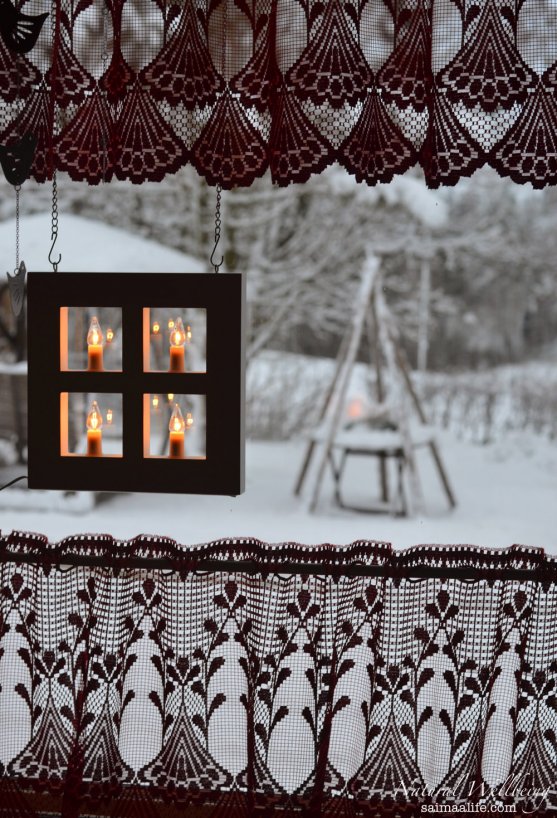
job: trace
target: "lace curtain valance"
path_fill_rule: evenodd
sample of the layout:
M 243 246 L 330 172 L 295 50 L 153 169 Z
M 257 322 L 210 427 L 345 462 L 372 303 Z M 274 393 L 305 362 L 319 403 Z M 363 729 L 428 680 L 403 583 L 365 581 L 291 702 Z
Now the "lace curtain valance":
M 39 140 L 31 175 L 43 182 L 57 168 L 93 185 L 114 178 L 156 182 L 190 162 L 211 185 L 220 182 L 224 187 L 247 186 L 268 169 L 278 185 L 304 181 L 337 161 L 361 182 L 386 182 L 419 162 L 430 186 L 451 185 L 486 163 L 518 182 L 544 186 L 557 180 L 557 6 L 549 0 L 441 0 L 91 0 L 17 0 L 18 10 L 27 15 L 50 14 L 35 45 L 29 53 L 15 54 L 0 36 L 0 144 L 12 144 L 31 131 Z
M 167 816 L 368 816 L 423 814 L 422 805 L 448 804 L 499 810 L 511 804 L 518 814 L 550 815 L 557 811 L 557 564 L 534 549 L 515 548 L 500 552 L 467 548 L 416 548 L 396 556 L 386 544 L 363 542 L 337 549 L 228 540 L 186 550 L 170 540 L 146 538 L 120 544 L 107 537 L 75 537 L 53 547 L 41 537 L 15 534 L 0 539 L 0 814 L 15 818 L 38 818 L 43 815 L 163 818 Z M 248 560 L 251 570 L 207 570 L 206 560 Z M 445 578 L 410 578 L 419 567 L 447 573 Z M 454 579 L 455 570 L 482 572 L 484 578 Z M 144 559 L 163 561 L 167 568 L 136 567 Z M 511 572 L 532 572 L 533 580 L 509 579 Z M 362 569 L 386 569 L 385 576 L 362 576 Z

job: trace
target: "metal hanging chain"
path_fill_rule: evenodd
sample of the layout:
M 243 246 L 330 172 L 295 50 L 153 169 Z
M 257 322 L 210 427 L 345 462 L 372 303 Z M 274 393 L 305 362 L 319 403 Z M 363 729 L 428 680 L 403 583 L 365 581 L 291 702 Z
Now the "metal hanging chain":
M 222 187 L 220 183 L 217 183 L 216 188 L 215 225 L 215 244 L 209 261 L 213 265 L 215 273 L 219 273 L 219 268 L 223 265 L 224 258 L 222 255 L 220 262 L 215 261 L 214 256 L 221 237 L 221 207 Z M 221 67 L 221 74 L 224 79 L 226 72 L 226 32 L 228 20 L 228 0 L 224 0 L 222 36 Z
M 215 261 L 214 256 L 221 237 L 221 202 L 222 188 L 220 184 L 217 184 L 216 189 L 215 225 L 215 244 L 210 259 L 210 263 L 213 265 L 215 273 L 219 273 L 219 268 L 222 266 L 224 259 L 222 255 L 220 261 Z
M 59 264 L 62 257 L 60 253 L 58 259 L 55 261 L 52 256 L 58 235 L 58 206 L 57 183 L 57 174 L 55 160 L 52 152 L 52 199 L 51 222 L 51 240 L 52 242 L 48 257 L 49 262 L 53 268 L 53 272 L 57 273 Z M 51 37 L 52 59 L 52 68 L 55 64 L 56 57 L 55 52 L 56 43 L 57 10 L 55 0 L 52 0 L 51 9 Z M 53 99 L 52 128 L 52 134 L 54 140 L 57 132 L 57 114 L 56 101 Z M 51 152 L 54 147 L 51 146 Z
M 60 252 L 56 261 L 51 257 L 58 237 L 58 208 L 57 185 L 56 171 L 54 169 L 52 183 L 52 199 L 51 222 L 51 238 L 52 242 L 48 258 L 49 263 L 53 266 L 53 272 L 58 273 L 58 267 L 62 257 Z
M 15 265 L 14 272 L 17 274 L 19 270 L 20 262 L 20 197 L 21 185 L 15 185 L 16 199 L 16 211 L 15 215 L 16 223 L 16 232 L 15 255 Z

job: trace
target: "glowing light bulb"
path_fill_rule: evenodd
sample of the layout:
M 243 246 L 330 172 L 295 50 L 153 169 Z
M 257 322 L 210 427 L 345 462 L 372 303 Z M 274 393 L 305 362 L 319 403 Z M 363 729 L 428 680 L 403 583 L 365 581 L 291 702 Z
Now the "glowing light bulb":
M 172 346 L 179 347 L 183 346 L 186 340 L 186 335 L 181 318 L 178 318 L 174 323 L 174 325 L 170 334 L 170 342 Z
M 106 413 L 106 421 L 107 425 L 108 425 L 112 424 L 113 416 L 113 409 L 109 408 Z
M 167 398 L 168 398 L 168 402 L 171 403 L 174 401 L 174 394 L 172 393 L 168 393 Z
M 187 343 L 191 343 L 192 337 L 192 333 L 191 326 L 187 324 L 185 331 L 186 344 Z
M 154 395 L 152 399 L 152 405 L 154 409 L 158 409 L 159 405 L 159 397 L 158 395 Z
M 100 325 L 96 316 L 93 316 L 91 320 L 89 329 L 87 337 L 87 341 L 88 345 L 101 345 L 103 341 L 103 334 Z
M 186 416 L 185 423 L 187 429 L 191 428 L 194 422 L 192 413 L 187 412 Z
M 169 431 L 172 433 L 183 433 L 185 429 L 186 425 L 186 421 L 185 421 L 179 406 L 176 402 L 169 423 Z
M 175 324 L 174 320 L 170 319 L 168 321 L 168 329 L 171 330 L 174 328 Z
M 155 321 L 152 326 L 152 333 L 156 335 L 160 333 L 160 323 L 157 321 Z
M 93 431 L 99 430 L 102 428 L 103 420 L 101 412 L 98 404 L 96 400 L 91 404 L 91 409 L 88 415 L 86 424 L 88 430 Z
M 109 344 L 113 341 L 114 337 L 114 331 L 110 328 L 107 329 L 106 338 L 108 344 Z
M 364 404 L 362 398 L 355 398 L 349 403 L 347 413 L 349 418 L 354 419 L 362 417 L 364 413 Z

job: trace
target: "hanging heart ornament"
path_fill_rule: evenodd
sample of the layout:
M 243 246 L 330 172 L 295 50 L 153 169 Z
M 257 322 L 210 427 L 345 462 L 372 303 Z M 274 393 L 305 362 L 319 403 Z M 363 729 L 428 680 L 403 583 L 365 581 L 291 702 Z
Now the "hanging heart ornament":
M 8 272 L 7 274 L 9 290 L 13 313 L 17 317 L 21 314 L 23 307 L 25 296 L 25 290 L 26 268 L 24 261 L 19 264 L 19 268 L 13 276 Z

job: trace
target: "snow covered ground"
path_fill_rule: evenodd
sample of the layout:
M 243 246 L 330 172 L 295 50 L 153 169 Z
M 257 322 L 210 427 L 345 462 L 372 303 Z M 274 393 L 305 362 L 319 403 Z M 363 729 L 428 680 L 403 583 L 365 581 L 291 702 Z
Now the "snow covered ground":
M 418 457 L 428 507 L 425 515 L 411 519 L 380 515 L 366 515 L 342 511 L 331 504 L 331 481 L 325 483 L 318 512 L 310 516 L 305 510 L 304 501 L 293 497 L 292 490 L 303 452 L 303 442 L 250 442 L 247 447 L 247 481 L 245 494 L 238 498 L 161 495 L 104 495 L 95 508 L 80 516 L 58 510 L 46 512 L 0 508 L 0 527 L 5 534 L 14 528 L 42 532 L 55 540 L 71 534 L 86 532 L 106 532 L 123 539 L 142 533 L 168 535 L 187 545 L 230 536 L 251 536 L 270 541 L 292 540 L 308 543 L 345 543 L 362 538 L 387 540 L 399 548 L 421 543 L 466 543 L 492 547 L 505 547 L 514 543 L 543 547 L 550 553 L 557 554 L 557 447 L 532 436 L 517 438 L 489 446 L 477 446 L 446 433 L 441 436 L 443 455 L 457 495 L 458 508 L 448 512 L 436 475 L 432 472 L 429 456 L 423 451 Z M 346 500 L 363 504 L 377 491 L 375 466 L 367 461 L 356 461 L 347 473 Z

